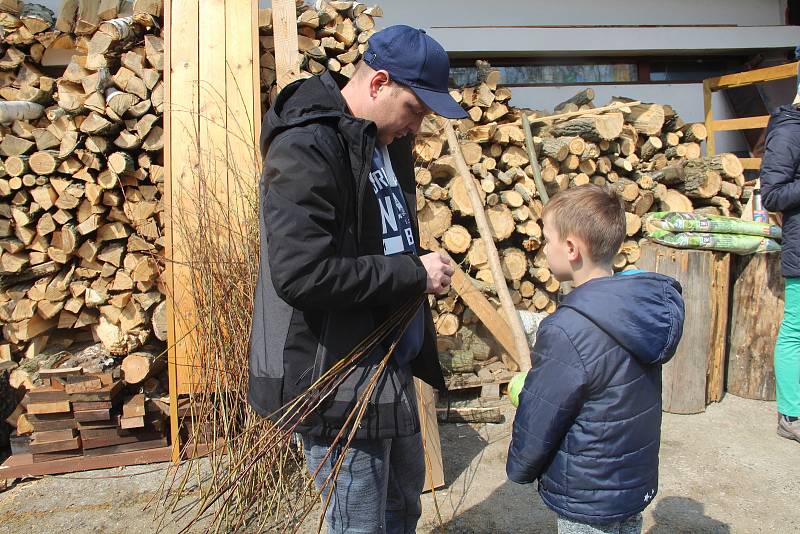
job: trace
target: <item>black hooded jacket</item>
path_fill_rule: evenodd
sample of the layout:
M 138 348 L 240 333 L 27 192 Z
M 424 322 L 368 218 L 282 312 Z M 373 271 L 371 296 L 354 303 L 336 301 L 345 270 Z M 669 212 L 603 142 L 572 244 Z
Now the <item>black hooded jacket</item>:
M 250 348 L 248 401 L 264 417 L 272 414 L 305 390 L 334 363 L 344 357 L 402 304 L 425 293 L 427 273 L 416 255 L 383 256 L 379 208 L 367 180 L 377 133 L 374 123 L 351 116 L 338 86 L 346 80 L 327 73 L 288 85 L 279 95 L 263 123 L 261 149 L 265 159 L 260 188 L 260 270 L 256 288 Z M 430 310 L 425 305 L 425 336 L 419 356 L 412 361 L 410 370 L 391 363 L 380 382 L 356 438 L 361 439 L 403 437 L 420 431 L 411 373 L 439 389 L 444 389 Z M 339 431 L 381 354 L 378 349 L 338 388 L 336 394 L 301 425 L 298 431 L 320 436 L 333 436 Z M 411 214 L 416 239 L 419 243 L 415 209 L 415 182 L 409 137 L 392 143 L 388 148 L 393 167 Z
M 800 277 L 800 112 L 795 106 L 787 105 L 780 107 L 773 112 L 768 124 L 764 155 L 761 168 L 761 187 L 762 203 L 766 210 L 783 213 L 782 244 L 782 272 L 784 277 Z

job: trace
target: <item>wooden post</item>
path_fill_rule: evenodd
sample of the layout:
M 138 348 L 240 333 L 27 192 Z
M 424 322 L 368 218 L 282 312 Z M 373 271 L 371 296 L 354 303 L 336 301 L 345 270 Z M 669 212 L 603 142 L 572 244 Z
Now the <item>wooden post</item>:
M 663 366 L 662 403 L 663 410 L 670 413 L 689 414 L 703 412 L 708 401 L 719 400 L 721 394 L 727 326 L 730 265 L 730 254 L 717 252 L 674 249 L 651 243 L 645 243 L 641 248 L 640 268 L 673 277 L 682 284 L 686 314 L 682 339 L 672 360 Z
M 774 349 L 784 310 L 784 280 L 781 273 L 780 254 L 756 254 L 736 257 L 734 269 L 735 273 L 731 307 L 732 315 L 729 332 L 730 346 L 726 391 L 736 396 L 759 400 L 775 400 Z
M 513 304 L 500 263 L 499 257 L 489 225 L 475 183 L 473 176 L 466 164 L 457 138 L 451 123 L 447 121 L 445 126 L 449 147 L 456 161 L 456 165 L 465 185 L 472 207 L 477 226 L 485 247 L 492 276 L 497 293 L 506 316 L 506 321 L 511 329 L 514 339 L 516 349 L 514 354 L 510 354 L 520 371 L 526 371 L 530 369 L 530 350 L 521 320 Z

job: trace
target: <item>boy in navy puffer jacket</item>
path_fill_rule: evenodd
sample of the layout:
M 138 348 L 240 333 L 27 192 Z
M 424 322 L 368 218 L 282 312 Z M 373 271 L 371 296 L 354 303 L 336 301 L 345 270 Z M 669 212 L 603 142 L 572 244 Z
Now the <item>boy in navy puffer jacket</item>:
M 618 196 L 604 187 L 589 185 L 564 191 L 553 198 L 544 211 L 545 252 L 550 270 L 560 281 L 573 281 L 575 288 L 563 300 L 556 312 L 541 323 L 532 355 L 532 369 L 528 374 L 519 398 L 507 463 L 508 479 L 521 484 L 539 481 L 538 491 L 545 504 L 557 513 L 559 533 L 633 533 L 641 531 L 641 511 L 652 501 L 657 491 L 661 414 L 661 366 L 673 356 L 682 333 L 684 309 L 680 286 L 675 280 L 659 274 L 636 271 L 613 277 L 612 262 L 625 237 L 625 213 Z

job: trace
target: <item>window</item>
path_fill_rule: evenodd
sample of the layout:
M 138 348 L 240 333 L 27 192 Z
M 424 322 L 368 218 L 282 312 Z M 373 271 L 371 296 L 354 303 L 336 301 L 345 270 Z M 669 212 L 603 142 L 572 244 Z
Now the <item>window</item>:
M 556 85 L 575 84 L 608 83 L 623 83 L 634 82 L 638 80 L 638 72 L 637 65 L 632 63 L 587 63 L 583 64 L 522 64 L 514 65 L 492 64 L 492 68 L 497 68 L 501 73 L 499 83 L 503 85 L 545 85 L 552 84 Z M 463 86 L 477 83 L 477 69 L 473 66 L 455 66 L 450 69 L 451 84 L 455 86 Z
M 745 69 L 744 64 L 747 58 L 741 57 L 718 57 L 714 58 L 687 58 L 655 59 L 649 62 L 650 81 L 699 82 L 706 78 L 737 72 Z

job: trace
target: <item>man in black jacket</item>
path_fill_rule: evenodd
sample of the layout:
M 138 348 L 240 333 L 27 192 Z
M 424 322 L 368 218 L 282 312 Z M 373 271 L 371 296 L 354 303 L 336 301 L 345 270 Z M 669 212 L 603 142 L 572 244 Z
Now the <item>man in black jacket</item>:
M 347 354 L 401 305 L 424 294 L 446 290 L 453 270 L 447 259 L 437 253 L 424 254 L 419 250 L 411 140 L 425 115 L 432 112 L 455 119 L 467 115 L 448 94 L 449 61 L 442 47 L 421 30 L 396 25 L 374 34 L 353 78 L 348 81 L 331 73 L 290 84 L 279 94 L 263 124 L 261 147 L 265 160 L 260 192 L 260 272 L 256 290 L 250 347 L 249 402 L 258 413 L 268 417 L 309 387 L 322 373 Z M 439 389 L 444 388 L 430 309 L 423 304 L 401 338 L 389 366 L 384 373 L 346 456 L 326 513 L 329 532 L 414 532 L 421 512 L 420 499 L 425 470 L 413 379 L 414 375 Z M 343 383 L 326 403 L 300 424 L 308 466 L 320 486 L 342 451 L 336 444 L 327 459 L 326 455 L 387 346 L 381 346 Z

